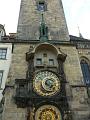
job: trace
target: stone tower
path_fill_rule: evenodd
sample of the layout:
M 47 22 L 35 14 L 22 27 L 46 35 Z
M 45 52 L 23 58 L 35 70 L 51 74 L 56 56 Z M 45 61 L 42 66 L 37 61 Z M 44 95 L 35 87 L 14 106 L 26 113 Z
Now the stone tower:
M 17 34 L 18 39 L 27 40 L 38 40 L 39 38 L 39 28 L 41 20 L 41 13 L 45 14 L 44 15 L 45 23 L 47 24 L 48 28 L 48 37 L 49 35 L 48 39 L 51 40 L 53 40 L 68 41 L 69 39 L 68 31 L 65 19 L 63 8 L 61 0 L 22 0 L 21 3 L 19 19 L 18 23 Z
M 12 53 L 12 60 L 6 81 L 5 86 L 3 93 L 4 97 L 3 102 L 1 100 L 1 104 L 3 108 L 2 120 L 90 120 L 90 68 L 90 41 L 82 38 L 70 36 L 70 41 L 66 23 L 63 9 L 61 0 L 21 0 L 21 5 L 19 18 L 17 32 L 17 37 L 7 36 L 2 37 L 2 42 L 0 51 L 0 57 L 5 56 L 4 63 L 8 58 L 6 51 L 3 55 L 2 44 L 8 45 L 9 42 L 11 46 L 12 44 L 12 49 L 10 49 Z M 8 48 L 4 46 L 5 49 Z M 87 74 L 85 73 L 87 69 Z M 1 80 L 3 80 L 1 75 Z

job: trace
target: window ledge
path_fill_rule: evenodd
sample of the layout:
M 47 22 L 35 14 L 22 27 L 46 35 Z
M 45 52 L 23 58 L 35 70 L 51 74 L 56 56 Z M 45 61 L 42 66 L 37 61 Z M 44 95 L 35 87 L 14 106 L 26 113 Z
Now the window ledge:
M 51 65 L 46 66 L 49 68 L 57 68 L 57 66 Z
M 1 59 L 0 57 L 0 60 L 8 60 L 6 59 Z
M 43 67 L 52 68 L 57 68 L 57 66 L 51 65 L 36 65 L 35 68 L 45 68 Z

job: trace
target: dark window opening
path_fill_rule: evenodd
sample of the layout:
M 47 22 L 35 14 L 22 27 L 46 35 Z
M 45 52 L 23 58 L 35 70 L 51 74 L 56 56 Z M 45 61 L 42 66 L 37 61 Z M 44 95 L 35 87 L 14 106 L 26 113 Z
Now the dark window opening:
M 46 5 L 44 1 L 40 2 L 38 4 L 38 10 L 44 12 L 42 11 L 46 11 Z
M 4 48 L 0 49 L 0 59 L 6 59 L 7 49 L 2 49 Z
M 19 88 L 24 88 L 24 86 L 25 85 L 21 84 L 20 83 Z
M 53 59 L 49 59 L 49 65 L 52 65 L 50 66 L 54 65 L 54 60 Z
M 82 60 L 81 63 L 81 67 L 84 79 L 84 83 L 87 85 L 90 85 L 90 69 L 88 63 L 84 60 Z
M 42 63 L 42 59 L 41 58 L 37 58 L 36 60 L 36 64 L 39 65 L 43 64 Z

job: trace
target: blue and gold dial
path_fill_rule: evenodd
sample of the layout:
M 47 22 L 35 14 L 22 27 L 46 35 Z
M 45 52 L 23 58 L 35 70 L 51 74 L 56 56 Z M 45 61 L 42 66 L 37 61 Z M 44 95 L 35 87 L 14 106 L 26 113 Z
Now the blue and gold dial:
M 33 85 L 34 91 L 38 94 L 42 96 L 51 96 L 57 93 L 60 89 L 60 81 L 56 74 L 52 73 L 54 72 L 48 71 L 40 71 L 42 72 L 38 72 L 35 76 L 33 81 Z

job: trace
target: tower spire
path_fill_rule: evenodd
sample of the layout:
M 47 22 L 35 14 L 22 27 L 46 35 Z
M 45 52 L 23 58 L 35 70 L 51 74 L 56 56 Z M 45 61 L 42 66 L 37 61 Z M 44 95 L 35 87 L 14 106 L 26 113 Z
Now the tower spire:
M 79 27 L 78 25 L 79 37 L 82 38 L 83 38 L 83 37 L 80 31 Z

